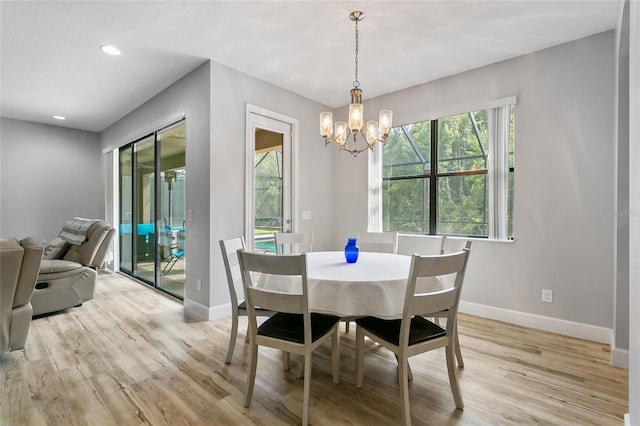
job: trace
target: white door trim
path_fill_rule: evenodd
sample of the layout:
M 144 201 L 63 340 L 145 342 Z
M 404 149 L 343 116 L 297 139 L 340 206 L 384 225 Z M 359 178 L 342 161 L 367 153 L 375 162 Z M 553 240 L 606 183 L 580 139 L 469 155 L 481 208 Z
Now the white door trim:
M 245 228 L 244 235 L 248 245 L 253 245 L 254 233 L 253 213 L 254 207 L 254 190 L 253 186 L 254 178 L 254 137 L 256 125 L 254 122 L 255 115 L 264 117 L 282 122 L 288 124 L 291 129 L 290 142 L 291 140 L 291 167 L 289 196 L 291 205 L 291 218 L 292 222 L 291 227 L 292 232 L 296 232 L 297 228 L 297 214 L 298 210 L 297 199 L 297 165 L 298 154 L 297 145 L 299 124 L 298 119 L 246 103 L 245 162 Z

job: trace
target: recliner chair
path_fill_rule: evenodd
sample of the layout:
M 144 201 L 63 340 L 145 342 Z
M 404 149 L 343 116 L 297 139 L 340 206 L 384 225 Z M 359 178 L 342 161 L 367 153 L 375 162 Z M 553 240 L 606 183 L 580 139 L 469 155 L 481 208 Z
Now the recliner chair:
M 97 269 L 103 266 L 110 244 L 116 231 L 107 221 L 97 220 L 86 230 L 86 241 L 81 245 L 68 244 L 68 249 L 60 259 L 47 259 L 46 255 L 40 266 L 40 272 L 31 302 L 34 316 L 53 312 L 81 305 L 84 302 L 93 298 L 97 279 Z
M 43 243 L 32 238 L 26 238 L 20 241 L 14 238 L 0 239 L 0 354 L 24 348 L 32 317 L 32 306 L 30 302 L 38 274 L 44 248 Z

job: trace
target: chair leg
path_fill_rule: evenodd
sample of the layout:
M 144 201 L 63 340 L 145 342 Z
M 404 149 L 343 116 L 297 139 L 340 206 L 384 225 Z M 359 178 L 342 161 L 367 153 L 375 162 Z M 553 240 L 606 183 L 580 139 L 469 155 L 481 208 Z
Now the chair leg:
M 362 330 L 359 326 L 356 326 L 356 352 L 355 361 L 356 387 L 361 389 L 363 381 L 363 374 L 364 352 L 364 334 Z
M 290 368 L 290 353 L 288 352 L 284 352 L 283 350 L 282 354 L 283 364 L 283 369 L 284 371 L 288 371 Z
M 238 319 L 237 315 L 233 314 L 232 317 L 232 323 L 230 339 L 227 355 L 225 361 L 226 364 L 230 364 L 235 347 L 237 335 L 238 329 Z M 248 337 L 249 333 L 247 332 L 246 336 Z
M 454 342 L 455 352 L 457 363 L 459 367 L 464 367 L 464 362 L 462 356 L 460 347 L 459 343 L 458 332 L 457 322 L 456 321 L 454 336 Z M 436 316 L 436 317 L 433 318 L 434 322 L 436 325 L 440 325 L 440 318 Z
M 409 398 L 408 381 L 409 373 L 407 370 L 408 365 L 408 360 L 404 357 L 398 358 L 397 354 L 395 355 L 398 359 L 399 377 L 399 387 L 401 403 L 402 415 L 402 424 L 406 426 L 410 426 L 411 422 L 410 405 Z
M 256 371 L 257 363 L 258 349 L 258 345 L 253 344 L 250 348 L 250 362 L 247 374 L 247 379 L 245 395 L 244 400 L 244 407 L 249 407 L 251 402 L 254 387 Z
M 298 379 L 302 379 L 300 378 L 304 377 L 304 372 L 305 360 L 303 356 L 299 361 L 297 371 L 296 369 L 295 377 Z
M 408 380 L 411 381 L 413 380 L 413 377 L 411 368 L 407 359 L 407 368 Z M 395 355 L 399 368 L 400 362 L 399 358 L 397 354 L 393 354 Z M 398 374 L 400 374 L 400 373 L 398 369 Z
M 464 363 L 461 352 L 459 341 L 459 337 L 457 327 L 457 322 L 456 324 L 456 328 L 454 336 L 454 344 L 456 357 L 458 366 L 460 367 L 464 367 Z
M 456 407 L 462 410 L 464 406 L 457 378 L 456 368 L 454 356 L 454 349 L 449 343 L 446 347 L 445 353 L 446 357 L 447 367 L 450 384 L 452 392 Z
M 345 322 L 345 333 L 349 333 L 350 325 L 350 321 L 348 320 L 343 321 Z
M 304 359 L 304 382 L 303 389 L 304 387 L 303 400 L 303 406 L 302 425 L 307 426 L 309 421 L 310 395 L 311 370 L 312 364 L 311 355 L 311 351 L 305 354 Z
M 333 382 L 337 385 L 340 381 L 340 363 L 339 340 L 339 335 L 338 324 L 336 324 L 335 332 L 331 339 L 332 349 L 332 362 Z
M 166 274 L 168 274 L 171 270 L 179 258 L 174 256 L 172 256 L 170 260 L 168 262 L 163 269 L 163 273 Z

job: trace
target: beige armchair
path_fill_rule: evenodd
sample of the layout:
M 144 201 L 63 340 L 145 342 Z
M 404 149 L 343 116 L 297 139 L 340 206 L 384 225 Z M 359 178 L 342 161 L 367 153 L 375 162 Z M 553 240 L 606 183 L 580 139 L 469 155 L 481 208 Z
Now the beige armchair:
M 44 248 L 43 243 L 32 238 L 26 238 L 19 242 L 16 238 L 0 239 L 0 354 L 24 348 L 29 329 L 32 316 L 32 306 L 30 302 L 38 274 Z
M 50 256 L 48 247 L 40 267 L 40 272 L 31 302 L 34 315 L 45 314 L 81 305 L 85 301 L 93 299 L 97 278 L 97 269 L 103 266 L 110 245 L 116 230 L 107 222 L 98 219 L 86 231 L 86 241 L 80 245 L 69 244 L 63 243 L 62 247 L 57 247 L 57 255 Z

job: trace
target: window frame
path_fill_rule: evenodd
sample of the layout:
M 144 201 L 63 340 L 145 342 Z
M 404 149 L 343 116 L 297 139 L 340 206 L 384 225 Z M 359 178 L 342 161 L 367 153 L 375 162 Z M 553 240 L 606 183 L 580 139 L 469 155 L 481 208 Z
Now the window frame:
M 513 232 L 509 236 L 508 229 L 509 208 L 513 212 L 513 205 L 509 206 L 509 181 L 515 174 L 515 153 L 513 153 L 513 161 L 510 166 L 510 132 L 515 124 L 515 106 L 517 101 L 515 96 L 467 105 L 457 108 L 451 108 L 438 114 L 430 115 L 437 118 L 412 120 L 394 127 L 400 127 L 417 122 L 431 122 L 429 170 L 419 175 L 403 176 L 383 178 L 382 168 L 383 144 L 378 144 L 369 153 L 369 218 L 368 227 L 370 231 L 383 231 L 383 186 L 385 181 L 428 179 L 429 195 L 428 206 L 424 206 L 429 218 L 428 233 L 418 232 L 424 235 L 450 235 L 463 236 L 459 234 L 438 233 L 438 191 L 437 191 L 439 179 L 454 176 L 486 175 L 487 192 L 485 205 L 488 205 L 487 235 L 463 235 L 469 237 L 505 241 L 511 241 L 514 237 Z M 458 115 L 473 113 L 482 110 L 487 110 L 488 141 L 486 147 L 479 141 L 482 152 L 486 149 L 486 164 L 484 169 L 440 172 L 438 166 L 438 126 L 439 120 Z M 510 121 L 513 108 L 513 122 Z M 513 231 L 513 218 L 511 225 Z

